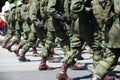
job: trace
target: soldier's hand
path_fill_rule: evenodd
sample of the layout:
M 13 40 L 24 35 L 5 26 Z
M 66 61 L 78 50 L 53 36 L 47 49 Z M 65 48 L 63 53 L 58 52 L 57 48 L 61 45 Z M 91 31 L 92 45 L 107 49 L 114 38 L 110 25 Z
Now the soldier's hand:
M 67 21 L 67 17 L 66 14 L 64 14 L 59 17 L 59 18 L 62 22 L 66 22 Z

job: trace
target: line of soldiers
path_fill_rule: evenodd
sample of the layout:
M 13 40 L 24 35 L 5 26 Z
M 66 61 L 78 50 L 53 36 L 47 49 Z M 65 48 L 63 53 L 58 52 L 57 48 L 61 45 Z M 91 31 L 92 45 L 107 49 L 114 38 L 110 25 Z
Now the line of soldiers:
M 58 43 L 61 46 L 65 56 L 64 57 L 62 61 L 62 65 L 56 77 L 57 77 L 58 80 L 73 80 L 73 78 L 70 78 L 67 74 L 67 72 L 68 68 L 75 69 L 80 69 L 85 65 L 75 61 L 75 57 L 76 59 L 81 53 L 85 44 L 89 45 L 93 50 L 93 60 L 94 70 L 92 80 L 115 80 L 115 77 L 107 76 L 108 72 L 112 71 L 116 66 L 118 61 L 118 59 L 120 56 L 119 52 L 120 48 L 119 43 L 120 45 L 120 35 L 119 37 L 120 31 L 119 26 L 120 26 L 119 22 L 120 14 L 120 1 L 118 0 L 21 0 L 23 1 L 19 0 L 17 2 L 17 6 L 11 7 L 10 15 L 9 13 L 7 22 L 8 20 L 9 27 L 8 34 L 7 34 L 5 42 L 3 43 L 3 47 L 6 48 L 11 51 L 11 46 L 15 44 L 15 43 L 19 43 L 17 47 L 14 51 L 18 57 L 19 62 L 20 61 L 31 61 L 28 59 L 26 59 L 25 55 L 31 46 L 35 51 L 36 52 L 35 48 L 37 39 L 39 39 L 41 42 L 43 46 L 41 54 L 41 61 L 39 66 L 39 70 L 41 70 L 54 69 L 54 68 L 47 65 L 46 62 L 48 57 L 52 55 L 53 55 L 53 49 Z M 7 45 L 8 41 L 12 38 L 13 35 L 15 35 L 13 40 L 11 43 Z M 23 40 L 20 39 L 23 34 Z M 22 51 L 18 50 L 22 49 Z

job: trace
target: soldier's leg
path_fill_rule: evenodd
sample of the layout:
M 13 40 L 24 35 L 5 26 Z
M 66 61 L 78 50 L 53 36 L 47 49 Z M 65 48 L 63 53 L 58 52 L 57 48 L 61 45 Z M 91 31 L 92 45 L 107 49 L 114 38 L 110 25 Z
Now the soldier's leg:
M 19 35 L 14 35 L 14 37 L 10 44 L 8 44 L 7 49 L 12 52 L 11 48 L 15 43 L 19 43 L 21 39 L 21 36 Z
M 71 40 L 70 45 L 70 50 L 66 51 L 65 57 L 63 59 L 62 67 L 61 68 L 57 75 L 58 80 L 59 79 L 68 80 L 66 79 L 70 80 L 68 79 L 72 80 L 72 78 L 69 78 L 67 75 L 67 70 L 69 66 L 71 69 L 81 69 L 84 65 L 85 64 L 78 63 L 73 59 L 80 53 L 79 50 L 80 52 L 80 47 L 82 47 L 83 42 L 80 42 L 80 38 L 79 38 L 74 35 L 75 36 L 73 36 L 70 38 L 71 39 L 70 42 Z M 63 40 L 67 40 L 68 42 L 69 38 L 68 37 L 68 40 L 66 39 Z
M 17 56 L 19 56 L 19 51 L 27 42 L 28 37 L 27 36 L 28 33 L 27 32 L 23 32 L 21 38 L 22 36 L 22 38 L 18 45 L 14 51 Z
M 13 50 L 14 53 L 18 56 L 19 56 L 18 52 L 19 54 L 19 50 L 22 46 L 20 42 L 21 42 L 22 32 L 23 32 L 22 29 L 16 29 L 16 31 L 15 36 L 13 41 L 14 43 L 18 43 L 17 48 L 16 46 L 15 50 Z
M 7 46 L 9 51 L 10 50 L 11 50 L 12 45 L 16 44 L 14 43 L 19 43 L 21 39 L 21 35 L 23 31 L 22 30 L 22 26 L 21 28 L 22 24 L 17 22 L 16 23 L 15 28 L 14 37 L 11 43 Z M 19 55 L 17 54 L 16 54 L 17 56 Z
M 103 56 L 104 48 L 105 48 L 102 44 L 102 40 L 103 42 L 101 31 L 99 29 L 95 29 L 94 36 L 94 41 L 92 46 L 91 47 L 93 51 L 93 67 L 95 68 L 98 64 L 99 61 L 102 60 Z
M 72 69 L 81 69 L 85 64 L 82 64 L 77 66 L 74 60 L 74 58 L 76 58 L 77 55 L 79 55 L 81 53 L 82 50 L 81 50 L 84 43 L 84 40 L 82 40 L 82 38 L 79 38 L 79 36 L 76 35 L 74 35 L 70 38 L 71 39 L 70 50 L 65 56 L 63 60 L 63 62 L 69 64 L 71 63 L 72 64 L 71 67 Z M 73 63 L 73 64 L 72 63 Z M 75 65 L 75 66 L 74 65 Z
M 113 49 L 107 48 L 106 51 L 104 59 L 99 61 L 99 63 L 96 67 L 94 73 L 94 75 L 93 80 L 95 80 L 95 78 L 99 78 L 101 80 L 105 79 L 106 80 L 115 80 L 115 78 L 113 77 L 106 76 L 108 72 L 112 71 L 116 66 L 118 62 L 118 59 L 120 55 L 119 56 L 119 51 L 120 49 Z
M 2 44 L 2 47 L 5 48 L 7 47 L 7 43 L 10 41 L 13 36 L 13 34 L 11 30 L 9 28 L 7 34 L 5 37 L 5 39 Z
M 10 23 L 9 27 L 9 31 L 10 30 L 12 35 L 15 36 L 15 21 L 14 23 Z M 13 42 L 12 40 L 7 46 L 6 49 L 7 47 L 8 51 L 12 52 L 11 47 L 13 46 L 11 46 Z
M 18 57 L 19 61 L 30 61 L 30 60 L 25 58 L 25 55 L 27 51 L 28 51 L 31 46 L 32 48 L 35 43 L 37 39 L 38 38 L 34 35 L 36 34 L 32 32 L 28 32 L 28 34 L 27 32 L 28 38 L 25 44 L 22 48 L 22 50 L 19 55 L 19 59 Z
M 46 62 L 47 58 L 50 54 L 51 53 L 50 50 L 52 47 L 53 45 L 54 47 L 54 41 L 55 37 L 54 37 L 53 33 L 48 31 L 47 34 L 47 36 L 45 37 L 47 37 L 45 42 L 45 46 L 42 48 L 41 57 L 42 55 L 41 60 L 41 62 L 39 66 L 39 70 L 42 70 L 51 69 L 51 67 L 47 66 Z

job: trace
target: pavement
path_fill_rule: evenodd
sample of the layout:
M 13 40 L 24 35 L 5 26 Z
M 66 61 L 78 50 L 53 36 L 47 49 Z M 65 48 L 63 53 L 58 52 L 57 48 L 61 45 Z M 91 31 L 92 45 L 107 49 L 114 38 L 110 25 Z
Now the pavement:
M 2 47 L 0 44 L 0 80 L 57 80 L 56 78 L 56 74 L 57 74 L 60 68 L 62 63 L 61 62 L 59 63 L 53 63 L 47 62 L 48 65 L 56 68 L 54 70 L 50 70 L 40 71 L 39 72 L 38 67 L 40 63 L 40 57 L 33 57 L 32 55 L 31 48 L 29 52 L 27 52 L 26 57 L 26 58 L 31 59 L 31 62 L 20 62 L 18 61 L 18 57 L 12 52 L 10 52 L 6 49 L 2 48 Z M 80 62 L 81 62 L 86 64 L 84 68 L 80 70 L 74 70 L 68 69 L 68 72 L 67 72 L 70 77 L 74 78 L 74 80 L 90 80 L 92 76 L 92 72 L 88 70 L 87 66 L 89 65 L 93 65 L 92 64 L 93 61 L 91 57 L 92 55 L 86 52 L 81 55 L 86 59 L 77 61 Z M 114 75 L 116 76 L 120 75 L 120 60 L 119 58 L 119 62 L 117 66 L 110 74 L 110 75 Z M 63 53 L 61 49 L 62 48 L 56 48 L 54 49 L 55 51 L 58 55 L 55 55 L 55 57 L 64 57 Z M 3 40 L 4 42 L 4 38 L 2 37 L 0 37 L 1 44 L 2 43 Z M 37 49 L 39 53 L 41 52 L 41 48 L 37 48 Z M 17 46 L 15 45 L 11 48 L 13 49 Z

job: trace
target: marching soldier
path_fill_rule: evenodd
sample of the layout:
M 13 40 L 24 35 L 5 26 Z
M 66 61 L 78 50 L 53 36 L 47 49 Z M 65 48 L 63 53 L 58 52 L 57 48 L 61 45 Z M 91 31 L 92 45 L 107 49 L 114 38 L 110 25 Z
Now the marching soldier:
M 95 69 L 94 71 L 92 80 L 116 80 L 115 77 L 111 76 L 107 76 L 108 72 L 112 71 L 116 66 L 118 61 L 118 59 L 120 56 L 119 52 L 120 48 L 120 47 L 119 43 L 120 45 L 119 38 L 120 40 L 119 33 L 120 35 L 119 20 L 119 14 L 120 16 L 118 8 L 120 4 L 119 0 L 94 0 L 92 1 L 93 7 L 93 12 L 95 16 L 96 20 L 98 23 L 99 31 L 101 28 L 101 33 L 98 34 L 102 36 L 102 41 L 101 43 L 103 47 L 102 46 L 103 53 L 104 51 L 103 57 L 98 61 L 94 61 L 98 64 L 95 64 Z
M 15 20 L 16 22 L 15 17 L 15 12 L 16 8 L 15 4 L 10 4 L 10 8 L 11 8 L 10 12 L 8 16 L 7 24 L 9 27 L 8 28 L 7 35 L 5 37 L 6 40 L 3 42 L 3 48 L 7 48 L 7 44 L 15 34 Z

